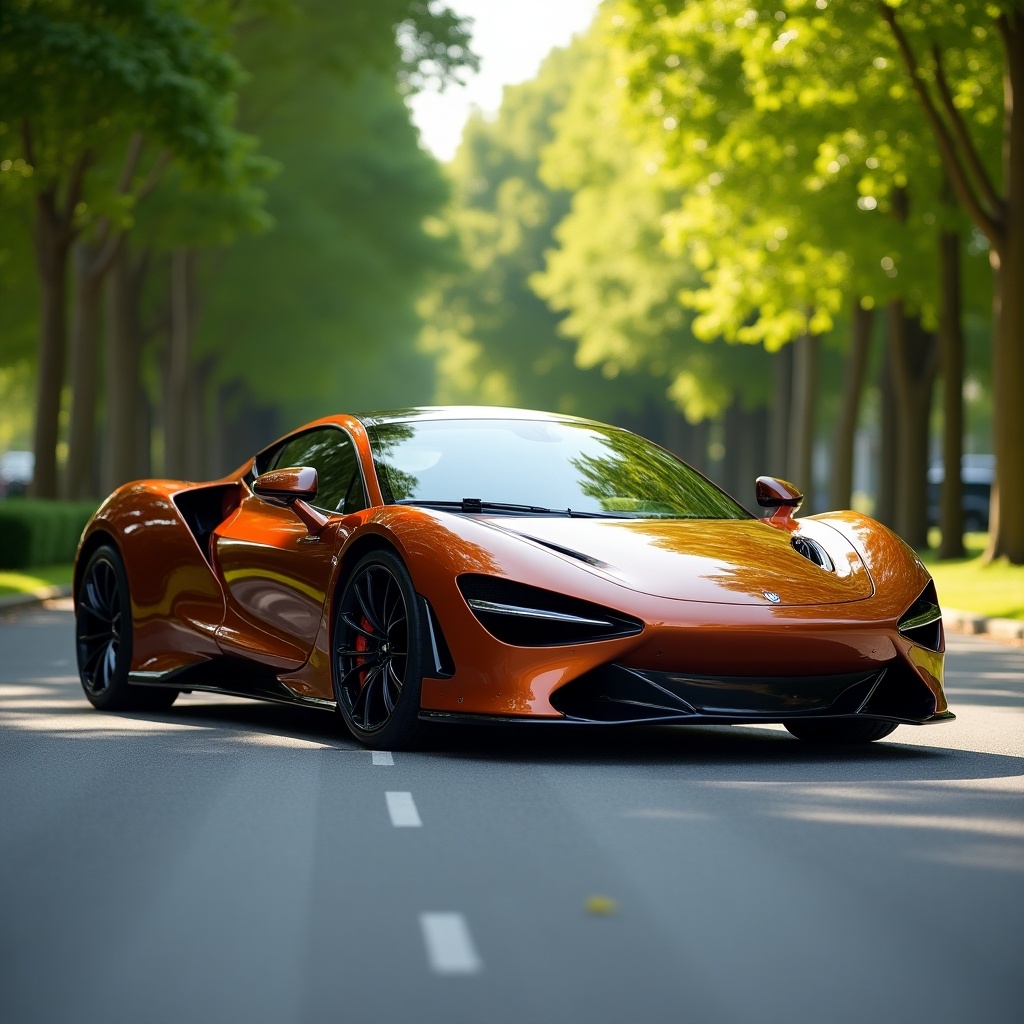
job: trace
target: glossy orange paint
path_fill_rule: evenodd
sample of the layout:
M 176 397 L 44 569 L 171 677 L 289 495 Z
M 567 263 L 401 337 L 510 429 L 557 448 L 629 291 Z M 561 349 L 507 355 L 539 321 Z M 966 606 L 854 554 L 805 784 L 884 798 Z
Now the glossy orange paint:
M 454 675 L 424 679 L 421 699 L 424 710 L 465 714 L 559 718 L 550 698 L 559 688 L 601 665 L 704 675 L 755 676 L 776 665 L 794 677 L 873 670 L 897 660 L 925 683 L 943 713 L 942 654 L 922 649 L 898 634 L 897 623 L 931 579 L 915 553 L 885 527 L 851 511 L 794 519 L 786 505 L 766 520 L 691 521 L 489 517 L 383 503 L 364 424 L 352 417 L 336 415 L 309 425 L 336 425 L 354 440 L 370 506 L 351 515 L 329 515 L 319 530 L 291 509 L 252 492 L 253 460 L 212 484 L 149 480 L 123 486 L 104 503 L 83 534 L 79 559 L 104 537 L 114 541 L 123 555 L 131 592 L 134 629 L 132 672 L 141 679 L 228 654 L 266 666 L 296 698 L 333 703 L 330 628 L 333 602 L 352 564 L 371 546 L 388 546 L 404 560 L 418 593 L 429 603 L 454 658 Z M 492 637 L 470 609 L 455 582 L 465 572 L 503 577 L 607 607 L 642 620 L 646 627 L 636 636 L 557 647 L 516 647 Z M 826 572 L 792 550 L 793 533 L 818 541 L 833 557 L 836 572 Z M 209 510 L 216 524 L 207 532 L 190 526 L 182 508 L 191 501 Z M 566 552 L 579 548 L 599 564 L 583 561 Z

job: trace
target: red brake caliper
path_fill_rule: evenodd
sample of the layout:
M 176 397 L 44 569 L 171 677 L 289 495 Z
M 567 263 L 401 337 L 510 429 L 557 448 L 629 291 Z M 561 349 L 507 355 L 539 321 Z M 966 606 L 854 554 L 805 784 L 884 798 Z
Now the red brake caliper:
M 369 651 L 369 641 L 367 637 L 361 633 L 357 633 L 354 644 L 355 650 L 360 653 Z M 372 627 L 369 621 L 363 615 L 359 624 L 361 629 L 372 633 Z M 364 669 L 358 672 L 357 677 L 361 689 L 365 686 L 366 678 L 366 670 Z

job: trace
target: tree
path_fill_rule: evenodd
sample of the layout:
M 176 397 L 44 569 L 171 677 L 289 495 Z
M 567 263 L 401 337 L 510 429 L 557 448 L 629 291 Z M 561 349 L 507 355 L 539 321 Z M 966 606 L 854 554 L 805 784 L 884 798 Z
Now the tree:
M 239 138 L 232 126 L 232 95 L 241 71 L 228 52 L 224 29 L 230 4 L 210 1 L 199 6 L 180 0 L 87 0 L 71 5 L 55 0 L 12 0 L 0 9 L 0 118 L 5 125 L 2 167 L 9 173 L 28 173 L 34 194 L 34 244 L 40 295 L 35 442 L 36 459 L 35 494 L 52 498 L 57 492 L 56 447 L 65 362 L 67 268 L 70 249 L 88 218 L 90 171 L 110 153 L 134 145 L 135 132 L 154 142 L 158 161 L 163 148 L 214 177 L 237 149 Z M 122 194 L 132 194 L 136 168 Z M 153 170 L 145 167 L 141 181 Z
M 735 465 L 764 465 L 768 453 L 755 450 L 765 430 L 752 428 L 768 398 L 764 353 L 696 340 L 692 328 L 693 314 L 679 305 L 678 294 L 699 284 L 699 276 L 690 261 L 668 252 L 663 245 L 664 217 L 679 203 L 679 192 L 653 173 L 656 153 L 623 124 L 623 112 L 610 56 L 601 44 L 600 25 L 575 44 L 578 54 L 572 89 L 562 109 L 554 117 L 555 137 L 542 153 L 541 178 L 550 187 L 572 192 L 571 207 L 553 232 L 558 246 L 547 251 L 544 270 L 530 280 L 535 291 L 565 317 L 558 330 L 576 341 L 576 362 L 613 379 L 629 374 L 653 377 L 650 389 L 661 392 L 686 417 L 675 425 L 673 447 L 703 468 L 709 421 L 726 416 L 725 483 L 739 494 L 751 491 L 755 472 L 733 475 Z
M 988 241 L 995 284 L 993 319 L 994 448 L 997 462 L 997 482 L 993 488 L 988 559 L 1006 556 L 1013 564 L 1024 564 L 1024 371 L 1024 179 L 1024 117 L 1014 99 L 1024 93 L 1024 12 L 1018 0 L 996 3 L 975 1 L 953 5 L 880 3 L 876 8 L 860 6 L 866 18 L 876 12 L 889 28 L 959 202 Z M 981 143 L 985 126 L 1001 113 L 1001 187 L 997 185 L 988 154 Z M 991 59 L 996 39 L 1001 50 L 999 63 Z M 928 64 L 921 64 L 920 52 L 929 53 Z
M 420 322 L 414 305 L 430 267 L 444 260 L 446 244 L 424 225 L 448 195 L 436 163 L 420 149 L 403 96 L 409 89 L 444 83 L 475 64 L 466 22 L 434 4 L 369 0 L 341 5 L 329 0 L 301 0 L 286 21 L 266 19 L 243 26 L 237 52 L 252 76 L 240 95 L 241 121 L 282 168 L 266 189 L 273 230 L 259 234 L 236 232 L 220 240 L 199 233 L 210 216 L 198 208 L 186 231 L 172 236 L 181 214 L 167 206 L 157 237 L 193 249 L 192 315 L 176 318 L 191 354 L 185 359 L 176 345 L 176 379 L 190 396 L 189 422 L 209 422 L 212 438 L 227 437 L 230 421 L 250 408 L 276 408 L 287 424 L 340 408 L 407 404 L 428 400 L 432 383 L 430 359 L 410 351 Z M 164 438 L 180 449 L 184 442 L 178 398 L 164 416 Z M 204 446 L 216 454 L 210 472 L 222 471 L 232 456 L 233 443 Z M 277 429 L 266 420 L 260 436 L 245 439 L 242 453 Z
M 438 400 L 528 405 L 609 418 L 635 413 L 652 397 L 657 402 L 659 389 L 638 375 L 603 373 L 574 360 L 572 346 L 563 338 L 563 316 L 549 307 L 533 288 L 533 277 L 544 268 L 544 254 L 554 243 L 553 231 L 569 209 L 569 191 L 547 183 L 540 176 L 541 155 L 554 136 L 553 118 L 563 108 L 580 70 L 582 56 L 576 45 L 550 53 L 535 80 L 506 89 L 496 120 L 471 117 L 458 152 L 448 169 L 453 196 L 442 227 L 455 246 L 454 257 L 424 301 L 426 321 L 420 345 L 438 360 Z
M 699 311 L 694 329 L 776 348 L 789 339 L 830 329 L 839 310 L 897 303 L 914 324 L 934 325 L 939 276 L 934 255 L 941 223 L 935 212 L 941 181 L 935 151 L 916 142 L 923 124 L 917 107 L 892 87 L 886 71 L 894 48 L 881 32 L 859 32 L 825 3 L 788 0 L 775 12 L 759 12 L 732 0 L 650 5 L 625 0 L 609 9 L 612 44 L 639 128 L 656 153 L 657 173 L 683 190 L 679 212 L 668 221 L 668 243 L 689 252 L 703 274 L 702 285 L 683 297 Z M 901 388 L 903 472 L 898 525 L 913 540 L 924 543 L 924 508 L 916 499 L 924 490 L 927 410 L 931 389 L 929 373 L 900 373 L 895 383 Z M 889 347 L 900 368 L 906 363 L 905 329 L 892 333 Z M 848 413 L 843 419 L 848 432 L 857 419 Z

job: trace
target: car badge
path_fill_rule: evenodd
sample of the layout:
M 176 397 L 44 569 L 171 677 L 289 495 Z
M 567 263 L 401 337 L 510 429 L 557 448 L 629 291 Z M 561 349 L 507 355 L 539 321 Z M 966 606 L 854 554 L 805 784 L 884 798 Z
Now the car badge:
M 779 594 L 775 592 L 767 591 L 763 591 L 763 595 L 770 603 L 775 604 L 779 604 L 781 599 Z

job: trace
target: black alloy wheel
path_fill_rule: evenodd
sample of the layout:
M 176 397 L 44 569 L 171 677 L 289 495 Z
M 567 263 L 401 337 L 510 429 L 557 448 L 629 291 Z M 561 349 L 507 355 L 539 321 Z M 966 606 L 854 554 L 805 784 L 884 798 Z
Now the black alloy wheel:
M 346 582 L 335 607 L 333 638 L 334 651 L 333 676 L 336 701 L 348 729 L 362 742 L 394 749 L 410 745 L 419 730 L 420 693 L 422 680 L 422 616 L 411 578 L 400 558 L 388 550 L 371 551 L 358 562 Z
M 97 708 L 103 710 L 152 710 L 169 707 L 179 692 L 172 688 L 150 688 L 133 686 L 127 681 L 132 655 L 132 622 L 129 589 L 123 562 L 117 550 L 112 545 L 102 545 L 93 552 L 82 571 L 76 602 L 76 653 L 81 682 L 87 698 Z
M 898 723 L 869 719 L 847 718 L 825 719 L 792 720 L 784 723 L 787 730 L 795 737 L 804 741 L 826 743 L 867 743 L 886 737 L 897 728 Z

